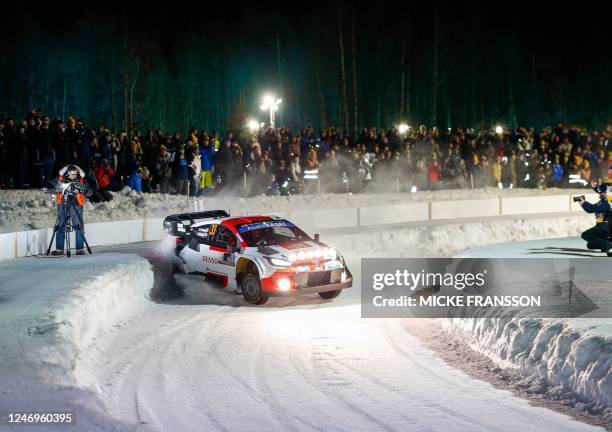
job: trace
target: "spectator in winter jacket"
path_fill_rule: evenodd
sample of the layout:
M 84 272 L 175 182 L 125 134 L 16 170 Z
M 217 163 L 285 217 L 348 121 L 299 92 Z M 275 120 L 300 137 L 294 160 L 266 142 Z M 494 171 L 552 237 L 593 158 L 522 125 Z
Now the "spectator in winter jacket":
M 201 182 L 199 186 L 203 189 L 209 188 L 213 186 L 213 168 L 215 156 L 214 139 L 210 138 L 212 139 L 205 140 L 200 148 L 201 168 Z
M 128 179 L 128 187 L 134 191 L 137 192 L 142 192 L 142 168 L 138 168 Z
M 144 193 L 151 193 L 152 191 L 152 185 L 153 177 L 150 172 L 148 168 L 146 166 L 142 167 L 141 179 L 141 183 L 142 191 Z
M 439 184 L 441 172 L 442 172 L 442 167 L 436 158 L 435 154 L 427 168 L 427 176 L 428 182 L 430 189 L 437 189 Z
M 564 169 L 562 164 L 561 164 L 559 155 L 556 155 L 554 162 L 552 166 L 550 181 L 550 187 L 559 187 L 564 177 Z
M 295 154 L 291 157 L 289 168 L 289 170 L 291 177 L 292 181 L 297 182 L 302 182 L 301 168 L 299 155 Z
M 160 153 L 155 165 L 154 172 L 156 178 L 159 184 L 160 193 L 168 193 L 169 183 L 172 177 L 172 170 L 170 156 L 165 145 L 160 145 Z
M 185 155 L 185 151 L 183 146 L 180 146 L 178 151 L 175 157 L 172 170 L 175 183 L 176 190 L 178 194 L 188 195 L 189 183 L 190 183 L 188 167 L 188 162 Z
M 104 158 L 101 162 L 95 165 L 94 173 L 98 184 L 98 188 L 100 191 L 105 190 L 108 188 L 115 173 L 113 169 L 108 166 L 108 160 Z
M 197 146 L 192 148 L 190 157 L 189 168 L 190 173 L 191 177 L 190 184 L 190 195 L 195 196 L 199 194 L 201 188 L 202 176 L 202 169 L 201 156 Z
M 314 148 L 310 148 L 306 156 L 306 165 L 308 169 L 315 169 L 319 167 L 319 163 L 316 150 Z
M 580 169 L 580 174 L 581 178 L 585 180 L 590 181 L 592 177 L 590 165 L 590 163 L 588 159 L 584 159 L 582 163 L 582 165 Z
M 233 161 L 234 157 L 231 148 L 231 139 L 226 139 L 215 156 L 214 164 L 216 175 L 220 176 L 223 183 L 227 183 L 231 181 L 234 176 L 232 175 Z

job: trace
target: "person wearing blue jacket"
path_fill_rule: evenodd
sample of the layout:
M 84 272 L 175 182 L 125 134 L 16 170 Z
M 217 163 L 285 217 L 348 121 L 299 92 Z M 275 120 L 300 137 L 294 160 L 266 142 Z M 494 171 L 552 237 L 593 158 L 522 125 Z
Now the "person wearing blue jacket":
M 205 139 L 202 144 L 200 148 L 201 162 L 201 189 L 203 190 L 208 187 L 213 187 L 213 168 L 214 164 L 215 150 L 214 143 L 212 143 L 214 139 L 212 138 L 209 140 Z
M 554 162 L 552 166 L 552 170 L 550 180 L 552 187 L 558 187 L 561 183 L 564 177 L 564 169 L 561 163 L 559 155 L 556 155 Z
M 128 187 L 134 191 L 138 192 L 142 192 L 142 179 L 141 174 L 143 169 L 139 167 L 128 179 L 128 184 L 127 182 Z
M 612 257 L 612 243 L 610 240 L 609 219 L 612 215 L 612 211 L 607 194 L 607 185 L 602 184 L 597 187 L 597 191 L 601 200 L 594 204 L 588 202 L 581 196 L 578 201 L 584 210 L 588 213 L 594 213 L 596 220 L 596 225 L 582 233 L 581 237 L 587 242 L 587 248 L 592 249 L 598 249 Z

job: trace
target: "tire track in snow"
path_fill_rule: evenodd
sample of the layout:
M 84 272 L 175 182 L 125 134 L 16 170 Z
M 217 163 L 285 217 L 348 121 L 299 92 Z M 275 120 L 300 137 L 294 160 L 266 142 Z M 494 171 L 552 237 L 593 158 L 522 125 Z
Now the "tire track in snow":
M 390 321 L 388 321 L 384 328 L 385 328 L 385 339 L 397 354 L 406 358 L 417 365 L 438 381 L 448 383 L 452 385 L 458 382 L 451 379 L 446 375 L 441 374 L 431 368 L 431 365 L 423 363 L 422 359 L 416 356 L 411 352 L 402 347 L 400 343 L 396 341 L 390 329 Z M 517 409 L 515 405 L 509 404 L 498 399 L 495 401 L 496 405 L 514 413 L 518 416 L 523 416 L 524 414 L 522 410 Z M 538 419 L 534 418 L 532 422 L 539 425 L 544 430 L 551 425 Z M 398 324 L 403 334 L 407 333 L 411 334 L 402 328 L 402 324 Z M 462 389 L 457 388 L 457 392 Z M 426 350 L 431 351 L 427 347 Z
M 131 344 L 129 348 L 123 351 L 121 355 L 113 359 L 109 366 L 103 368 L 108 372 L 105 377 L 106 381 L 111 376 L 112 393 L 107 395 L 103 391 L 103 395 L 107 397 L 107 407 L 109 404 L 112 412 L 124 406 L 120 399 L 127 397 L 125 393 L 132 394 L 131 399 L 140 422 L 145 422 L 142 414 L 143 408 L 147 408 L 144 401 L 139 397 L 143 372 L 152 367 L 157 371 L 163 369 L 155 362 L 158 357 L 159 349 L 165 339 L 181 332 L 196 321 L 200 323 L 213 319 L 219 312 L 215 309 L 199 311 L 194 314 L 186 316 L 181 316 L 163 324 L 169 328 L 161 332 L 153 332 L 138 340 L 137 344 Z M 147 409 L 147 414 L 156 419 L 155 413 Z M 145 381 L 149 385 L 150 374 Z M 115 334 L 113 339 L 119 336 L 120 331 Z M 208 416 L 206 411 L 202 412 Z
M 275 397 L 275 393 L 270 386 L 268 382 L 269 370 L 269 366 L 266 366 L 266 352 L 265 348 L 271 344 L 262 343 L 259 347 L 255 363 L 256 378 L 256 384 L 262 391 L 258 392 L 263 398 L 268 406 L 269 406 L 272 412 L 287 412 L 287 408 L 282 405 L 277 397 Z M 296 413 L 288 412 L 292 419 L 309 428 L 314 430 L 324 432 L 325 430 L 313 423 L 302 418 Z M 295 424 L 282 418 L 282 422 L 288 430 L 295 428 Z M 264 341 L 269 341 L 269 338 L 265 338 Z M 287 370 L 283 372 L 287 375 Z

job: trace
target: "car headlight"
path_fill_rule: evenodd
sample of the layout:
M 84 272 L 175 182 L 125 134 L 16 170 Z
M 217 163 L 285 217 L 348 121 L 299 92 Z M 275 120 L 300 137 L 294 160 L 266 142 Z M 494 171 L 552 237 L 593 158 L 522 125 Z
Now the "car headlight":
M 289 261 L 284 260 L 275 258 L 268 258 L 268 259 L 272 265 L 280 267 L 288 267 L 292 265 L 293 264 Z
M 323 255 L 326 259 L 335 260 L 339 254 L 337 252 L 334 248 L 327 248 L 323 250 Z

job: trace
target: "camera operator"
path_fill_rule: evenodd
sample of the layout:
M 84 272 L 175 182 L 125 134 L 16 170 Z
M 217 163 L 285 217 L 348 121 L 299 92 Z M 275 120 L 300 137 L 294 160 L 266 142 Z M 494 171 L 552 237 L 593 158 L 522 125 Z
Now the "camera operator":
M 599 203 L 593 204 L 586 201 L 584 196 L 577 197 L 575 199 L 587 213 L 594 213 L 596 218 L 596 225 L 582 233 L 581 237 L 587 242 L 587 248 L 592 249 L 599 249 L 603 252 L 606 252 L 608 256 L 612 256 L 612 243 L 609 238 L 609 219 L 612 214 L 610 203 L 607 194 L 607 185 L 603 184 L 593 188 L 598 192 L 600 199 Z
M 68 218 L 72 217 L 72 223 L 75 228 L 76 246 L 76 255 L 84 255 L 84 239 L 83 206 L 85 202 L 85 195 L 90 193 L 90 189 L 84 181 L 85 174 L 82 169 L 75 165 L 67 165 L 59 171 L 59 175 L 55 188 L 57 201 L 58 219 L 56 237 L 56 249 L 52 251 L 52 255 L 63 255 L 64 251 L 65 235 L 65 228 Z M 74 212 L 67 212 L 61 207 L 66 205 L 73 206 Z

